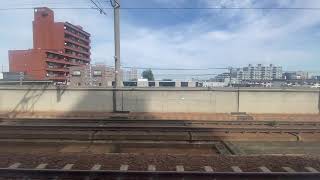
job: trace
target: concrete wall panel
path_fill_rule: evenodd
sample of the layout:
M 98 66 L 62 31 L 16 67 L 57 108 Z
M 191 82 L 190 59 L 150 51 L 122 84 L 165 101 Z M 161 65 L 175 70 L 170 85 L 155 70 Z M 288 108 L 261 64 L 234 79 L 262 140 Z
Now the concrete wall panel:
M 290 91 L 277 91 L 279 92 L 273 91 L 264 92 L 258 91 L 256 92 L 252 91 L 246 92 L 241 90 L 239 99 L 240 103 L 239 110 L 240 112 L 259 113 L 307 113 L 317 114 L 319 112 L 318 108 L 319 94 L 318 92 L 298 91 L 294 92 Z
M 319 114 L 319 90 L 272 90 L 268 89 L 250 90 L 243 89 L 239 91 L 239 100 L 238 97 L 238 90 L 214 89 L 215 90 L 203 89 L 191 90 L 169 89 L 126 89 L 123 91 L 117 91 L 117 110 L 136 112 L 193 112 L 216 113 L 244 112 L 253 113 L 308 113 Z M 81 111 L 92 112 L 112 112 L 113 108 L 112 93 L 112 89 L 69 89 L 43 88 L 23 88 L 19 87 L 10 88 L 0 87 L 0 112 L 11 112 L 15 111 L 20 112 L 53 111 L 68 112 L 77 112 Z
M 238 109 L 236 108 L 238 107 L 237 103 L 237 92 L 235 91 L 213 91 L 214 96 L 213 100 L 215 101 L 215 112 L 218 113 L 224 113 L 237 112 Z

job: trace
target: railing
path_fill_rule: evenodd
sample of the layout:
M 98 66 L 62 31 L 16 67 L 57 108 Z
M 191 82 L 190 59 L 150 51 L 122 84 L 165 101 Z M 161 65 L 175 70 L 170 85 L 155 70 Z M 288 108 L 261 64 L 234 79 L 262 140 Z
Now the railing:
M 82 37 L 77 34 L 74 33 L 67 30 L 65 30 L 65 33 L 69 35 L 75 37 L 73 38 L 77 38 L 86 42 L 89 43 L 91 42 L 90 39 L 86 39 Z
M 74 51 L 78 53 L 85 54 L 89 56 L 92 54 L 89 52 L 87 52 L 79 48 L 73 47 L 66 45 L 65 46 L 66 49 Z
M 90 45 L 86 45 L 78 42 L 74 40 L 67 38 L 65 38 L 65 41 L 72 43 L 87 49 L 91 49 L 91 46 Z

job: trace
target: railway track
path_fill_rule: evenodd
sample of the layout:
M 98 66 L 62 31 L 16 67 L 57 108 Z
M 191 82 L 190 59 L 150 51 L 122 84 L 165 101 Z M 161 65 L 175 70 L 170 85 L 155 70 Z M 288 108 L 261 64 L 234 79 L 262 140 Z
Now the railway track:
M 5 139 L 38 139 L 79 140 L 91 141 L 100 140 L 163 140 L 204 141 L 217 139 L 220 140 L 219 136 L 222 137 L 234 133 L 248 134 L 252 133 L 265 134 L 288 134 L 294 136 L 298 136 L 298 134 L 309 134 L 316 135 L 320 133 L 318 122 L 294 122 L 280 121 L 275 123 L 268 121 L 199 121 L 177 120 L 109 120 L 69 119 L 56 119 L 52 120 L 44 119 L 20 119 L 4 120 L 0 121 L 0 140 Z
M 295 126 L 291 127 L 283 127 L 285 128 L 277 127 L 257 127 L 243 126 L 239 127 L 235 126 L 231 126 L 225 127 L 226 126 L 218 127 L 214 126 L 212 127 L 208 127 L 176 126 L 172 126 L 164 125 L 160 126 L 144 125 L 146 126 L 140 125 L 115 125 L 111 126 L 101 125 L 0 125 L 0 130 L 5 131 L 14 130 L 12 131 L 17 131 L 21 130 L 25 131 L 29 130 L 34 131 L 72 131 L 77 132 L 75 131 L 82 132 L 86 131 L 89 132 L 112 132 L 116 131 L 137 132 L 203 132 L 212 133 L 216 132 L 227 133 L 320 133 L 320 128 L 312 127 L 307 127 L 309 128 Z
M 286 134 L 290 137 L 299 138 L 301 134 L 319 137 L 320 129 L 300 128 L 301 129 L 265 128 L 202 128 L 180 127 L 112 127 L 77 127 L 71 126 L 67 127 L 63 126 L 0 126 L 0 140 L 10 141 L 11 140 L 21 140 L 25 141 L 30 140 L 59 141 L 63 140 L 68 141 L 123 141 L 121 140 L 136 141 L 146 140 L 153 141 L 210 141 L 223 140 L 227 137 L 235 139 L 252 137 L 257 140 L 260 138 L 271 137 L 282 137 Z
M 282 121 L 278 120 L 270 121 L 258 121 L 248 120 L 240 121 L 242 120 L 230 121 L 226 121 L 216 120 L 212 121 L 204 120 L 142 120 L 136 119 L 138 120 L 118 119 L 106 119 L 100 118 L 96 119 L 78 118 L 56 119 L 46 119 L 24 118 L 22 119 L 0 119 L 0 123 L 3 124 L 9 123 L 14 124 L 157 124 L 178 125 L 182 125 L 186 126 L 191 125 L 252 125 L 279 126 L 320 126 L 320 121 Z
M 251 179 L 255 180 L 260 179 L 300 179 L 313 179 L 315 180 L 320 178 L 320 174 L 318 170 L 312 167 L 304 167 L 304 171 L 297 171 L 290 167 L 281 167 L 282 171 L 273 172 L 269 168 L 264 166 L 258 167 L 256 172 L 246 172 L 237 166 L 230 166 L 231 171 L 223 172 L 216 172 L 212 166 L 204 166 L 200 168 L 203 170 L 195 171 L 185 171 L 184 165 L 176 165 L 175 171 L 158 171 L 156 165 L 149 165 L 146 169 L 142 171 L 130 170 L 130 166 L 125 164 L 121 165 L 118 170 L 106 170 L 99 164 L 93 165 L 91 169 L 84 170 L 74 169 L 73 170 L 74 164 L 65 164 L 65 166 L 60 169 L 51 169 L 47 168 L 48 164 L 43 163 L 31 168 L 18 168 L 23 164 L 19 163 L 15 163 L 5 168 L 0 168 L 0 177 L 7 179 L 41 179 L 43 178 L 48 179 L 52 178 L 57 179 L 84 179 L 88 180 L 93 179 L 135 179 L 213 179 L 247 179 L 245 180 Z
M 56 119 L 52 120 L 46 119 L 13 119 L 11 120 L 2 120 L 0 123 L 0 130 L 50 130 L 83 131 L 146 131 L 169 132 L 224 132 L 228 133 L 237 132 L 244 133 L 248 132 L 259 133 L 320 133 L 320 122 L 300 122 L 278 121 L 280 122 L 268 121 L 200 121 L 178 120 L 106 120 L 72 119 Z

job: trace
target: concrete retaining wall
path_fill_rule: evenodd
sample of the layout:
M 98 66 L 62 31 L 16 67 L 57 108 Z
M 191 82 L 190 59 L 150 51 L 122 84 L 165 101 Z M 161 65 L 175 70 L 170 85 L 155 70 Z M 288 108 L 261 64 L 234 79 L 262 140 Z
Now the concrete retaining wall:
M 239 112 L 264 113 L 293 113 L 297 114 L 302 113 L 310 113 L 312 114 L 319 113 L 319 91 L 266 91 L 268 92 L 260 91 L 241 91 L 239 98 Z
M 195 89 L 191 88 L 187 89 L 176 89 L 172 88 L 162 89 L 156 88 L 154 89 L 146 88 L 144 89 L 127 89 L 117 90 L 117 110 L 136 112 L 194 112 L 217 113 L 243 112 L 254 113 L 304 113 L 319 114 L 319 89 L 300 90 L 262 89 Z M 45 87 L 0 87 L 0 112 L 36 112 L 40 111 L 81 112 L 112 112 L 113 108 L 112 98 L 113 93 L 112 89 L 61 89 Z

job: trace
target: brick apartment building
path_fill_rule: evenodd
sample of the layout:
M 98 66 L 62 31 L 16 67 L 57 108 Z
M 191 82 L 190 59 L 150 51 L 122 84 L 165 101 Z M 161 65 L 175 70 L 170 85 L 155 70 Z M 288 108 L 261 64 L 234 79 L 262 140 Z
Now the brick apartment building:
M 72 87 L 91 87 L 89 86 L 98 87 L 111 87 L 115 77 L 114 68 L 108 67 L 104 65 L 90 65 L 86 66 L 76 66 L 70 67 L 70 84 L 68 84 Z M 122 78 L 122 71 L 121 69 L 120 74 L 121 80 Z
M 69 75 L 69 68 L 75 66 L 84 66 L 90 64 L 90 34 L 82 29 L 82 27 L 73 25 L 67 22 L 54 22 L 54 13 L 51 9 L 44 7 L 34 9 L 33 34 L 33 49 L 25 50 L 9 50 L 9 68 L 10 72 L 22 72 L 30 76 L 34 80 L 52 80 L 58 82 L 66 82 Z

